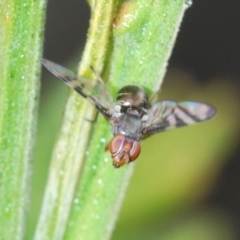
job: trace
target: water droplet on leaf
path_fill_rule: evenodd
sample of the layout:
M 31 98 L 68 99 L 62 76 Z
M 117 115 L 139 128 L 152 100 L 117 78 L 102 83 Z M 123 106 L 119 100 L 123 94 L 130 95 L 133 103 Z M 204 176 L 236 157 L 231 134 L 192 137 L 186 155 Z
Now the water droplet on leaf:
M 185 3 L 185 8 L 187 9 L 192 6 L 193 2 L 192 0 L 186 0 Z

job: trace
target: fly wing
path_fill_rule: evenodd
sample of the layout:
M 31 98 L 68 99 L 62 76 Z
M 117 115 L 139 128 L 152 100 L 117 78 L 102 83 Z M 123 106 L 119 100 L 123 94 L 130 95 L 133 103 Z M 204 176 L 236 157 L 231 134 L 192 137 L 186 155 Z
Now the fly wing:
M 143 131 L 144 134 L 151 134 L 162 131 L 172 129 L 179 127 L 190 125 L 210 119 L 216 114 L 215 108 L 209 105 L 204 103 L 187 101 L 178 103 L 173 101 L 161 101 L 163 102 L 158 102 L 153 105 L 149 111 L 149 116 L 146 124 L 146 128 Z
M 113 103 L 112 97 L 109 93 L 105 85 L 98 76 L 96 80 L 96 81 L 82 77 L 78 77 L 71 71 L 60 65 L 45 59 L 42 59 L 42 64 L 54 75 L 65 83 L 72 88 L 82 96 L 88 100 L 91 104 L 95 105 L 100 112 L 106 117 L 110 117 L 110 112 L 112 101 Z

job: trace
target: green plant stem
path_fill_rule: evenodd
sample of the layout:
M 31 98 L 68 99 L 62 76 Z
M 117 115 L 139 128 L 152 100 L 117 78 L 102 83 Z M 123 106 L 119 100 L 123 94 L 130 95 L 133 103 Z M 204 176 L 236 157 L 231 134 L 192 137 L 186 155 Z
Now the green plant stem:
M 42 32 L 45 1 L 41 0 L 32 1 L 28 0 L 21 1 L 11 0 L 4 0 L 0 2 L 0 50 L 1 54 L 0 61 L 0 82 L 0 107 L 1 111 L 0 118 L 0 193 L 1 197 L 0 204 L 0 239 L 24 239 L 26 214 L 29 202 L 29 194 L 31 186 L 30 181 L 32 161 L 32 153 L 34 142 L 36 122 L 37 103 L 39 88 L 39 70 L 40 66 L 39 61 L 41 57 L 42 47 Z
M 85 119 L 92 119 L 94 113 L 89 104 L 75 93 L 71 93 L 67 104 L 61 132 L 54 152 L 41 215 L 34 239 L 67 239 L 71 240 L 80 239 L 86 240 L 109 239 L 116 221 L 118 213 L 134 164 L 130 164 L 119 169 L 113 169 L 109 153 L 103 150 L 111 136 L 109 125 L 101 115 L 97 123 L 93 124 Z M 105 1 L 91 1 L 92 16 L 89 33 L 79 72 L 83 76 L 91 77 L 90 64 L 99 73 L 103 70 L 109 70 L 102 66 L 105 63 L 110 65 L 109 86 L 114 94 L 123 86 L 127 84 L 137 83 L 147 88 L 150 93 L 161 85 L 167 62 L 184 12 L 184 0 L 168 1 L 157 0 L 149 2 L 145 0 L 129 1 L 124 4 L 115 12 L 118 6 L 116 1 Z M 110 43 L 110 38 L 112 29 L 112 23 L 114 23 L 113 38 Z M 113 53 L 109 54 L 109 47 L 113 45 Z
M 35 239 L 62 239 L 75 193 L 76 186 L 78 182 L 86 150 L 88 144 L 92 126 L 91 120 L 95 117 L 95 108 L 91 107 L 87 102 L 74 92 L 72 92 L 69 97 L 66 107 L 61 132 L 53 154 L 48 181 L 41 213 L 36 232 L 35 233 Z M 82 61 L 79 70 L 79 74 L 92 78 L 92 73 L 89 66 L 94 66 L 95 71 L 101 72 L 107 49 L 115 6 L 114 1 L 104 0 L 100 1 L 96 1 L 92 11 L 87 43 L 82 57 Z
M 185 9 L 184 5 L 185 1 L 153 1 L 151 3 L 144 1 L 129 1 L 122 5 L 114 21 L 113 40 L 113 53 L 111 57 L 111 62 L 109 82 L 115 92 L 123 86 L 127 84 L 136 83 L 148 88 L 150 92 L 158 88 L 161 84 L 169 56 Z M 109 239 L 115 224 L 125 191 L 134 166 L 134 163 L 119 169 L 112 169 L 109 153 L 102 151 L 107 143 L 111 138 L 109 131 L 109 127 L 105 120 L 101 117 L 98 122 L 94 127 L 93 134 L 86 156 L 87 160 L 81 178 L 80 184 L 73 202 L 73 206 L 66 231 L 65 238 L 70 240 L 77 239 Z

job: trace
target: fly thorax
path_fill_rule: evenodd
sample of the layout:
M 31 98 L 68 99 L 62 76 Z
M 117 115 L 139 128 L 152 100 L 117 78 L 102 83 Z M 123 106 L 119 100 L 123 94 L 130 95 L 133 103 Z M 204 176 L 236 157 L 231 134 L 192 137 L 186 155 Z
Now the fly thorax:
M 119 118 L 122 114 L 123 114 L 121 108 L 122 110 L 122 106 L 119 104 L 117 104 L 113 106 L 112 113 L 112 117 L 115 119 Z
M 123 134 L 133 139 L 137 140 L 141 139 L 142 133 L 142 120 L 141 120 L 143 113 L 141 108 L 135 107 L 126 102 L 120 104 L 115 106 L 114 117 L 114 121 L 112 121 L 112 130 L 114 135 L 119 134 Z

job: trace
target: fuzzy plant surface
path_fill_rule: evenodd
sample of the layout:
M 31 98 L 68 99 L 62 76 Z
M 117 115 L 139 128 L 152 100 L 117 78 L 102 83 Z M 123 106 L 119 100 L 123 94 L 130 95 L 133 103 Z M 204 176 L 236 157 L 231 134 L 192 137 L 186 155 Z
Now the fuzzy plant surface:
M 0 3 L 0 30 L 1 34 L 0 39 L 0 140 L 0 224 L 0 239 L 12 239 L 10 240 L 24 239 L 24 235 L 26 231 L 26 216 L 29 205 L 29 195 L 31 188 L 30 178 L 32 170 L 32 154 L 35 136 L 37 109 L 37 103 L 39 92 L 39 76 L 40 62 L 42 50 L 42 34 L 45 12 L 45 0 L 39 0 L 34 1 L 28 0 L 18 1 L 16 0 L 2 0 Z
M 34 238 L 35 240 L 66 239 L 70 240 L 81 239 L 110 239 L 129 180 L 135 164 L 128 165 L 114 170 L 109 153 L 103 150 L 112 137 L 109 125 L 103 117 L 99 116 L 97 121 L 93 122 L 95 114 L 95 108 L 77 94 L 72 91 L 67 102 L 61 130 L 54 150 L 42 207 Z M 90 26 L 87 41 L 79 67 L 78 74 L 90 79 L 95 77 L 91 74 L 90 65 L 103 77 L 114 97 L 120 88 L 128 84 L 138 84 L 144 86 L 150 95 L 161 86 L 167 63 L 185 10 L 187 6 L 184 0 L 162 0 L 148 1 L 144 0 L 130 1 L 99 0 L 95 1 L 90 0 L 89 3 L 91 10 Z

